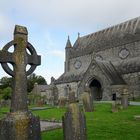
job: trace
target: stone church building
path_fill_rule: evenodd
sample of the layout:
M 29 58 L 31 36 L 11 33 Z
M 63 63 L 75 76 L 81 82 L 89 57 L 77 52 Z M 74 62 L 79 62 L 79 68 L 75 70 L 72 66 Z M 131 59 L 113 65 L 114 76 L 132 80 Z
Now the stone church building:
M 88 87 L 91 93 L 96 100 L 112 100 L 113 88 L 127 87 L 129 92 L 129 97 L 133 98 L 140 97 L 140 17 L 133 19 L 125 22 L 105 29 L 82 37 L 79 36 L 73 46 L 70 41 L 69 36 L 65 48 L 65 70 L 63 74 L 57 79 L 52 81 L 56 86 L 58 90 L 59 97 L 62 96 L 67 96 L 70 88 L 77 93 L 75 96 L 81 95 Z M 122 93 L 117 93 L 120 94 Z
M 96 100 L 112 100 L 114 93 L 119 98 L 121 95 L 124 88 L 127 89 L 130 98 L 134 99 L 138 97 L 140 98 L 140 17 L 133 19 L 125 22 L 105 29 L 82 37 L 79 36 L 73 46 L 70 41 L 69 36 L 65 48 L 65 70 L 63 74 L 57 79 L 51 78 L 51 84 L 46 86 L 48 87 L 44 93 L 49 93 L 49 99 L 51 92 L 53 97 L 53 95 L 57 95 L 57 100 L 61 97 L 68 97 L 69 91 L 70 89 L 76 93 L 75 96 L 79 98 L 82 93 L 88 89 L 92 96 Z M 50 91 L 53 86 L 56 92 L 58 93 L 54 93 L 54 90 Z

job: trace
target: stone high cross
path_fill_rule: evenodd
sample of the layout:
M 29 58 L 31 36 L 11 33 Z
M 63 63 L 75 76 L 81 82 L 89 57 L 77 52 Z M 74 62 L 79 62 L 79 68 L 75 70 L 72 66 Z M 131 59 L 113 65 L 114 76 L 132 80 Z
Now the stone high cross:
M 5 71 L 6 72 L 13 77 L 13 92 L 11 102 L 11 112 L 22 111 L 26 111 L 28 110 L 27 103 L 27 76 L 31 74 L 35 69 L 37 65 L 40 65 L 41 61 L 41 57 L 38 55 L 37 54 L 33 46 L 28 42 L 28 37 L 27 39 L 28 33 L 26 27 L 25 27 L 17 25 L 15 26 L 14 35 L 14 40 L 5 45 L 0 53 L 0 62 L 2 66 Z M 13 47 L 14 45 L 14 49 L 13 53 L 12 53 L 8 51 L 12 45 Z M 31 66 L 27 72 L 26 69 L 26 68 L 28 64 Z M 9 67 L 8 63 L 12 64 L 13 68 L 13 70 Z

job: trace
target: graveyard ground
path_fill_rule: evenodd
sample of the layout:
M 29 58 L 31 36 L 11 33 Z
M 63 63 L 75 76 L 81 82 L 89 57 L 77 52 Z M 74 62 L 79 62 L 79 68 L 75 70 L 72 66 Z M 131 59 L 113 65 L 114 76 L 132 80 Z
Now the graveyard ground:
M 111 104 L 103 103 L 101 104 L 96 104 L 95 107 L 95 111 L 93 112 L 85 113 L 87 122 L 87 130 L 88 140 L 140 140 L 140 120 L 136 120 L 134 119 L 134 115 L 140 115 L 140 106 L 128 106 L 130 107 L 126 110 L 124 110 L 120 109 L 119 112 L 115 113 L 111 113 Z M 62 115 L 65 113 L 66 109 L 67 108 L 52 108 L 52 109 L 36 111 L 33 111 L 33 114 L 38 115 L 39 115 L 41 119 L 47 119 L 51 120 L 52 119 L 61 120 Z M 51 131 L 42 133 L 42 140 L 63 140 L 63 134 L 62 129 L 59 129 Z M 8 108 L 0 108 L 0 117 L 4 116 L 3 115 L 2 112 L 7 112 L 8 110 Z

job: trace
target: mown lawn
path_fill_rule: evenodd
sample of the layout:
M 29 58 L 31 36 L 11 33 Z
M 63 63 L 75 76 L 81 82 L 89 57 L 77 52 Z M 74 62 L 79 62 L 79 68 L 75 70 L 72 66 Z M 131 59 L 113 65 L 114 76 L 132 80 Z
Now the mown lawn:
M 41 119 L 49 119 L 49 120 L 53 118 L 55 118 L 57 120 L 61 120 L 63 115 L 66 111 L 66 108 L 54 108 L 50 109 L 37 111 L 33 111 L 33 115 L 34 114 L 38 116 L 40 116 Z
M 1 108 L 0 109 L 0 117 L 1 119 L 4 115 L 5 114 L 9 111 L 9 108 L 5 107 Z
M 98 104 L 97 103 L 95 112 L 91 113 L 86 113 L 87 121 L 87 128 L 88 140 L 140 140 L 140 121 L 138 121 L 134 120 L 134 115 L 140 115 L 140 106 L 129 106 L 129 109 L 127 110 L 119 110 L 119 112 L 117 113 L 111 113 L 111 105 L 109 104 Z
M 95 111 L 90 113 L 85 113 L 86 117 L 87 125 L 87 133 L 88 139 L 86 140 L 140 140 L 140 121 L 136 121 L 134 118 L 134 115 L 140 115 L 140 106 L 128 106 L 130 107 L 126 110 L 119 110 L 119 112 L 117 113 L 111 113 L 111 104 L 96 104 L 95 107 Z M 58 120 L 60 120 L 63 114 L 65 113 L 66 109 L 64 108 L 55 108 L 46 110 L 38 111 L 34 111 L 32 112 L 36 115 L 39 115 L 41 119 L 49 119 L 54 118 Z M 42 140 L 63 140 L 63 133 L 62 129 L 58 129 L 58 130 L 51 131 L 42 133 Z M 3 109 L 4 112 L 6 109 Z M 2 114 L 0 112 L 0 117 L 1 115 Z M 0 111 L 1 112 L 1 109 L 2 110 L 1 108 Z

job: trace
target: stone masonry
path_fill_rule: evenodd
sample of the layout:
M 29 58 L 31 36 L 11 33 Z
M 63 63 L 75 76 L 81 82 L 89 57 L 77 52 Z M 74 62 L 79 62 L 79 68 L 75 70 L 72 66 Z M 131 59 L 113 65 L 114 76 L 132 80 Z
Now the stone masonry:
M 140 88 L 139 84 L 140 74 L 140 17 L 136 18 L 100 31 L 81 37 L 79 35 L 74 45 L 72 45 L 69 36 L 65 48 L 65 71 L 57 80 L 53 81 L 58 89 L 59 96 L 64 96 L 64 92 L 65 86 L 70 86 L 72 90 L 76 92 L 76 96 L 79 96 L 84 92 L 86 87 L 89 87 L 93 96 L 96 100 L 112 100 L 113 93 L 112 92 L 112 85 L 128 85 L 129 98 L 136 99 L 134 98 L 140 97 Z M 118 99 L 121 95 L 119 92 L 116 96 Z

